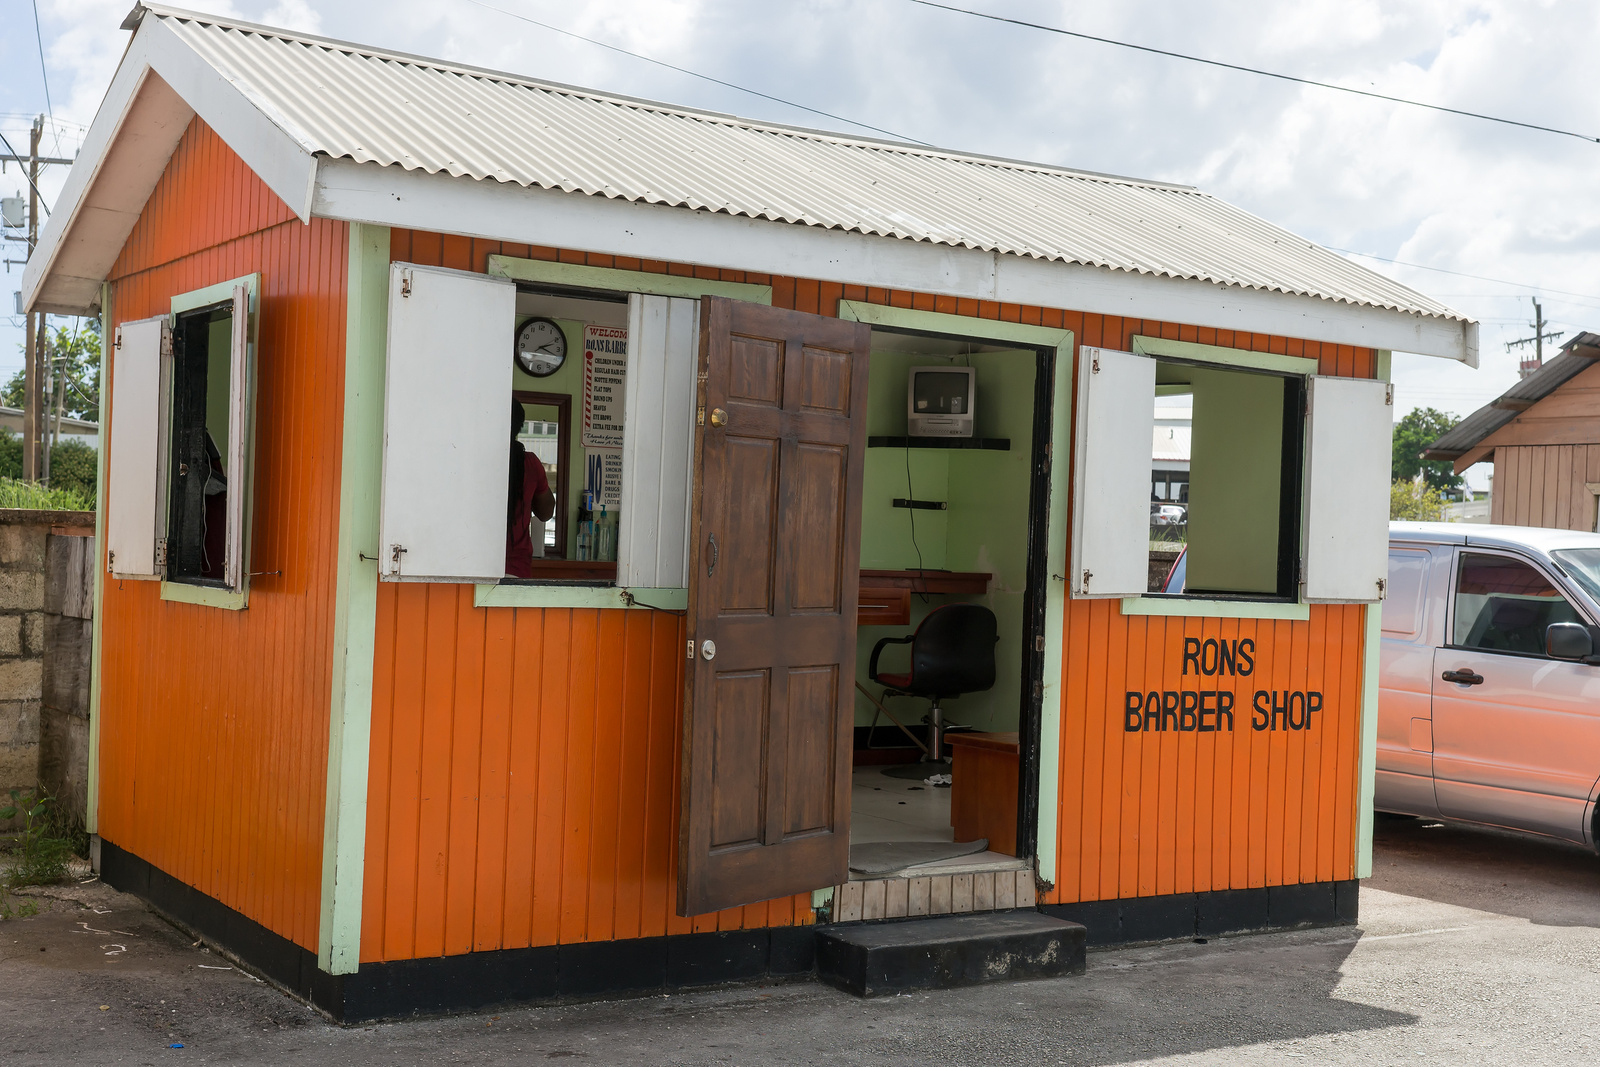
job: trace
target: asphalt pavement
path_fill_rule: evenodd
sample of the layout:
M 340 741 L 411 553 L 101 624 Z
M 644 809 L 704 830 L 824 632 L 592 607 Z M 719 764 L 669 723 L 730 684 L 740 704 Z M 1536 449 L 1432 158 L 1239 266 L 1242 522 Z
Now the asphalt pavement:
M 1380 819 L 1373 877 L 1362 885 L 1360 925 L 1090 952 L 1085 976 L 863 1000 L 809 982 L 342 1028 L 228 963 L 128 898 L 94 882 L 55 889 L 35 917 L 0 922 L 0 1062 L 9 1065 L 234 1063 L 241 1064 L 528 1064 L 566 1058 L 596 1064 L 1086 1064 L 1411 1064 L 1429 1061 L 1476 1064 L 1593 1064 L 1600 1053 L 1600 860 L 1583 849 L 1537 838 L 1417 820 Z

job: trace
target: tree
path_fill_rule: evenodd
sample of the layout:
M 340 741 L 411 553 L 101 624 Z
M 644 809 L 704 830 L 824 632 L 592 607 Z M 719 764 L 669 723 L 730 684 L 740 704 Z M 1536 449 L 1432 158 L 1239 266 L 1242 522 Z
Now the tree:
M 1459 417 L 1429 407 L 1412 410 L 1394 425 L 1392 443 L 1392 481 L 1411 481 L 1421 474 L 1427 486 L 1443 496 L 1463 485 L 1464 478 L 1454 473 L 1451 461 L 1423 461 L 1421 451 L 1461 422 Z
M 98 319 L 82 319 L 73 327 L 47 326 L 46 331 L 53 368 L 53 391 L 41 383 L 45 410 L 54 418 L 58 396 L 62 405 L 61 415 L 95 422 L 99 416 L 99 383 L 102 348 Z M 25 370 L 18 370 L 0 392 L 0 401 L 13 408 L 25 408 Z
M 1436 490 L 1412 480 L 1397 480 L 1391 484 L 1391 508 L 1390 519 L 1397 521 L 1442 521 L 1444 513 L 1444 500 Z

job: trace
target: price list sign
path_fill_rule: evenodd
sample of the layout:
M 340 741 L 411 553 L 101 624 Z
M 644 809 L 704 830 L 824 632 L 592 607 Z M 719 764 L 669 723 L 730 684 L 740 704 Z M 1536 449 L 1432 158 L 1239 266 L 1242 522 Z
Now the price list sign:
M 582 443 L 585 448 L 621 448 L 623 443 L 624 417 L 624 390 L 627 361 L 628 331 L 624 328 L 590 325 L 585 327 L 583 360 L 584 374 L 584 405 L 582 427 Z

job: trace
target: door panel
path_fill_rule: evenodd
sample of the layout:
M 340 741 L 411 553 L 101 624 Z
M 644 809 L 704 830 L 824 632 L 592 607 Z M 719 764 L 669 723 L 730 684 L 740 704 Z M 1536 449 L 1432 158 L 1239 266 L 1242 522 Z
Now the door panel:
M 686 679 L 679 862 L 679 912 L 688 916 L 842 883 L 848 873 L 851 718 L 860 534 L 869 326 L 719 298 L 706 298 L 701 306 L 700 424 L 697 428 L 688 648 L 693 660 Z
M 1545 623 L 1577 617 L 1545 574 L 1523 561 L 1497 553 L 1462 552 L 1454 591 L 1453 646 L 1436 650 L 1432 683 L 1435 792 L 1443 816 L 1515 827 L 1583 842 L 1584 814 L 1600 760 L 1600 668 L 1533 655 Z M 1445 672 L 1482 680 L 1472 683 L 1444 680 Z

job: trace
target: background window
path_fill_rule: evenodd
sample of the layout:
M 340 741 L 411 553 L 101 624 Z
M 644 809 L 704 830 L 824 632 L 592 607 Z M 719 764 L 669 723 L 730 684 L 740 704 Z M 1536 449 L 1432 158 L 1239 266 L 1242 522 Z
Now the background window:
M 229 475 L 228 458 L 232 452 L 230 419 L 233 307 L 232 301 L 184 313 L 178 317 L 173 349 L 167 557 L 167 580 L 225 585 L 227 552 Z

